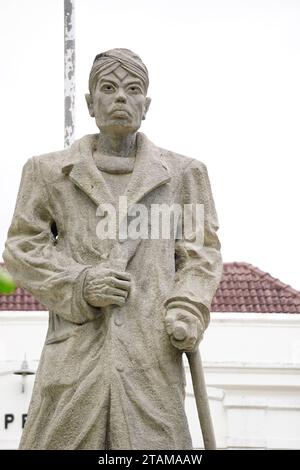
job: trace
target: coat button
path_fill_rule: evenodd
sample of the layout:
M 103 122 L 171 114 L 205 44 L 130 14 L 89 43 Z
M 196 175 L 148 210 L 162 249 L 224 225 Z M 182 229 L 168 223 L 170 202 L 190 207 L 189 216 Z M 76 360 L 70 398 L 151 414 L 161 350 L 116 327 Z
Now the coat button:
M 123 319 L 121 315 L 120 314 L 116 314 L 114 320 L 114 324 L 117 326 L 122 326 L 123 324 Z

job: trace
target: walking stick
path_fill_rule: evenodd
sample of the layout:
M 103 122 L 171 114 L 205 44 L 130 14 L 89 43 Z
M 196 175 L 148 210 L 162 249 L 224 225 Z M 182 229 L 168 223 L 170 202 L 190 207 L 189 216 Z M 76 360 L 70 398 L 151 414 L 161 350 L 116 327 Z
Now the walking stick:
M 203 438 L 204 446 L 206 450 L 216 450 L 216 444 L 213 427 L 210 411 L 202 363 L 199 348 L 194 352 L 190 353 L 186 353 L 189 363 L 193 386 L 198 415 Z M 184 340 L 187 334 L 186 325 L 182 322 L 178 321 L 173 334 L 175 339 L 180 341 Z

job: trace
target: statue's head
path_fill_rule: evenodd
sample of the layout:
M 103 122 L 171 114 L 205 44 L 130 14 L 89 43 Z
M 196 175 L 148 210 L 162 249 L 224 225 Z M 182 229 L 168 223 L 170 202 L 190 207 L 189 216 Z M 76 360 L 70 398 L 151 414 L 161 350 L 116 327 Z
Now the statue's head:
M 113 49 L 97 55 L 94 60 L 89 77 L 89 93 L 85 95 L 90 115 L 95 118 L 96 123 L 101 132 L 115 135 L 120 134 L 124 135 L 136 132 L 140 127 L 142 119 L 145 119 L 151 100 L 147 95 L 147 91 L 149 83 L 148 70 L 138 55 L 127 49 Z

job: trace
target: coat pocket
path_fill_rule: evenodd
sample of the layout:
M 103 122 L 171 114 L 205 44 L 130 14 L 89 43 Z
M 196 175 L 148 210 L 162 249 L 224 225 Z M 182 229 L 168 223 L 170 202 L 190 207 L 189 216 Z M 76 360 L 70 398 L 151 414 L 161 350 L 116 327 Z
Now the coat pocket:
M 41 386 L 44 392 L 51 392 L 52 395 L 68 387 L 76 386 L 78 378 L 80 364 L 79 343 L 79 337 L 75 330 L 63 333 L 50 335 L 46 340 L 43 352 L 43 363 L 41 364 L 40 377 Z
M 69 337 L 74 335 L 78 331 L 79 325 L 66 320 L 58 314 L 54 312 L 49 312 L 49 321 L 47 335 L 45 341 L 45 345 L 53 344 L 61 342 L 68 339 Z
M 66 332 L 58 334 L 52 334 L 48 336 L 47 337 L 45 343 L 46 345 L 59 343 L 66 340 L 75 334 L 75 331 L 68 331 L 70 332 Z

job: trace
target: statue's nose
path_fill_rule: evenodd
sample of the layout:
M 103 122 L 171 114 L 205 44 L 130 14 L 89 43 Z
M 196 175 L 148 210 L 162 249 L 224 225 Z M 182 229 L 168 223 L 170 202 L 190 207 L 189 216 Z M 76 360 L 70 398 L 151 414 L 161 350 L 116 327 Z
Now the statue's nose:
M 125 103 L 126 101 L 126 96 L 123 90 L 119 90 L 116 97 L 116 101 L 119 102 Z

